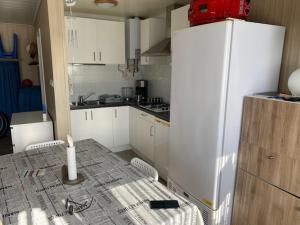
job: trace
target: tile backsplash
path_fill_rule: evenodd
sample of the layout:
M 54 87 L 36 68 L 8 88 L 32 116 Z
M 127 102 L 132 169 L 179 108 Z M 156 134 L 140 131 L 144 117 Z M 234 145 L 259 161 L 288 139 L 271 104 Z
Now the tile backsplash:
M 116 94 L 121 95 L 121 87 L 135 87 L 135 80 L 139 79 L 143 79 L 148 80 L 149 86 L 149 97 L 162 97 L 165 102 L 170 102 L 171 76 L 171 65 L 154 65 L 140 66 L 140 72 L 136 74 L 134 78 L 132 76 L 128 79 L 124 78 L 119 70 L 117 65 L 107 65 L 103 66 L 97 65 L 69 65 L 69 74 L 71 71 L 71 78 L 70 76 L 72 86 L 71 90 L 73 90 L 70 96 L 70 100 L 73 102 L 78 100 L 78 96 L 82 95 L 86 95 L 91 92 L 97 93 L 88 99 L 93 100 L 98 99 L 99 95 L 106 94 Z
M 104 94 L 116 94 L 121 95 L 121 87 L 135 87 L 135 79 L 140 79 L 140 75 L 136 75 L 135 78 L 125 79 L 122 75 L 122 73 L 118 71 L 118 65 L 107 65 L 103 66 L 99 65 L 75 65 L 73 66 L 69 65 L 69 71 L 72 71 L 71 80 L 73 92 L 70 96 L 70 101 L 78 101 L 78 96 L 82 95 L 86 95 L 91 92 L 97 93 L 88 99 L 93 100 L 98 99 L 98 96 Z

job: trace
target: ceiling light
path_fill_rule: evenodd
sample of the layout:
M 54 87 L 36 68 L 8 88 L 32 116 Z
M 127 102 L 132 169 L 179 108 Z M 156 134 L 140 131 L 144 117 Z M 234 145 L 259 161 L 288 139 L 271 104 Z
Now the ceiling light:
M 118 5 L 118 1 L 116 0 L 95 0 L 95 5 L 96 3 L 97 7 L 106 9 L 111 8 Z

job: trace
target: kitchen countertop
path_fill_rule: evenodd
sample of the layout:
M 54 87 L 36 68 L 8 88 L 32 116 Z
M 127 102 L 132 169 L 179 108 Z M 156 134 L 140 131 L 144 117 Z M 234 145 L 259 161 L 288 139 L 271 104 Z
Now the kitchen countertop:
M 82 105 L 78 106 L 72 105 L 70 107 L 71 110 L 90 109 L 99 108 L 116 107 L 125 106 L 130 106 L 145 112 L 150 114 L 158 118 L 168 122 L 170 121 L 170 112 L 161 112 L 159 113 L 150 111 L 146 109 L 140 107 L 137 103 L 133 102 L 122 102 L 118 103 L 110 103 L 94 105 Z

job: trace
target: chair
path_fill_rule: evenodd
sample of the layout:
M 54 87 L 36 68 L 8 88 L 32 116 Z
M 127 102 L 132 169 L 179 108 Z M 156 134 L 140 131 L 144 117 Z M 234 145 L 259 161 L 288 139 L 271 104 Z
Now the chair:
M 40 143 L 29 145 L 25 148 L 25 151 L 36 149 L 48 147 L 64 144 L 65 144 L 65 142 L 61 140 L 54 140 L 56 141 L 52 141 Z
M 137 168 L 141 170 L 141 171 L 147 175 L 151 176 L 156 181 L 158 181 L 158 173 L 156 169 L 147 163 L 142 160 L 138 158 L 133 158 L 131 161 L 131 165 L 132 165 Z

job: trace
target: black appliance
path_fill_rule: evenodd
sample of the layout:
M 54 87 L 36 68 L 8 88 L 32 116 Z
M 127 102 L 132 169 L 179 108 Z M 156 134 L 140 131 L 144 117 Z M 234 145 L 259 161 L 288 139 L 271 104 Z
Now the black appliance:
M 142 102 L 146 102 L 147 101 L 148 93 L 148 81 L 146 80 L 137 80 L 136 83 L 136 99 L 138 103 Z

